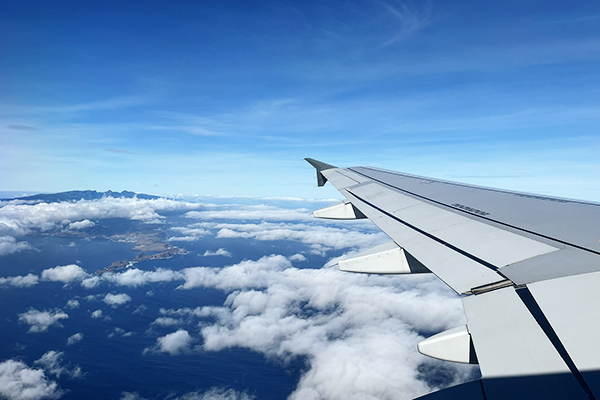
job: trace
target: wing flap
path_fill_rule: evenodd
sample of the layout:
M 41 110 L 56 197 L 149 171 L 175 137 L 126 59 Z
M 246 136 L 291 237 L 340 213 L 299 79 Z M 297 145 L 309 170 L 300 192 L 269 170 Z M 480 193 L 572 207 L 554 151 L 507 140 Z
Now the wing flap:
M 368 218 L 363 214 L 355 207 L 351 203 L 346 201 L 340 202 L 319 210 L 313 212 L 313 216 L 316 218 L 333 219 L 349 220 L 356 219 L 363 219 Z
M 338 266 L 340 270 L 350 272 L 381 274 L 397 274 L 426 273 L 430 272 L 425 266 L 413 257 L 406 253 L 402 248 L 392 241 L 364 252 L 360 253 L 354 257 L 339 261 Z
M 512 376 L 522 376 L 538 374 L 551 374 L 570 373 L 569 369 L 527 308 L 511 286 L 477 296 L 469 296 L 462 299 L 469 327 L 483 378 L 494 378 Z
M 412 255 L 458 293 L 468 293 L 472 288 L 496 282 L 502 279 L 494 270 L 483 265 L 479 262 L 443 243 L 432 236 L 415 230 L 414 227 L 401 223 L 383 211 L 355 197 L 350 193 L 346 192 L 352 203 L 373 222 L 397 243 L 407 250 Z
M 597 305 L 600 304 L 600 272 L 595 272 L 533 283 L 527 286 L 531 293 L 578 370 L 596 397 L 600 399 L 600 347 L 598 343 L 598 332 L 600 332 L 600 310 Z
M 418 351 L 422 354 L 435 358 L 450 361 L 462 363 L 477 364 L 476 357 L 469 332 L 466 325 L 450 329 L 430 337 L 418 343 Z

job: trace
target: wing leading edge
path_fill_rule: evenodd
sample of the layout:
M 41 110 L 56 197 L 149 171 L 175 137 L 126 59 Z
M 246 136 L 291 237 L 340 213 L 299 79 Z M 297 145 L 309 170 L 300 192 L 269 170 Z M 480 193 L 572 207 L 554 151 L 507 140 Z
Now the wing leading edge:
M 411 273 L 432 272 L 462 296 L 467 322 L 466 326 L 454 328 L 427 339 L 419 344 L 419 351 L 430 356 L 451 361 L 479 363 L 482 380 L 427 395 L 426 399 L 475 398 L 495 399 L 512 398 L 541 398 L 600 399 L 600 346 L 595 336 L 600 328 L 600 295 L 596 289 L 600 284 L 600 204 L 482 187 L 434 179 L 368 167 L 339 168 L 313 159 L 305 159 L 316 168 L 319 187 L 330 181 L 345 198 L 343 202 L 314 213 L 314 217 L 341 219 L 369 218 L 392 239 L 391 243 L 339 263 L 342 270 L 367 273 Z

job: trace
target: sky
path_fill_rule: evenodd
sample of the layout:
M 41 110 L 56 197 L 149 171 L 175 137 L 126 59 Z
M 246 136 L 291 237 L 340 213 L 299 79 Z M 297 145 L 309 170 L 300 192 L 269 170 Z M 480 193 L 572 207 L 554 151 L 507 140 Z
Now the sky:
M 53 192 L 72 190 L 125 190 L 164 195 L 265 196 L 311 198 L 339 197 L 331 186 L 318 190 L 314 171 L 302 158 L 312 157 L 340 167 L 366 165 L 439 178 L 525 191 L 600 201 L 599 167 L 600 141 L 600 4 L 593 1 L 506 1 L 493 4 L 474 1 L 232 1 L 45 2 L 27 0 L 0 4 L 0 171 L 0 191 Z

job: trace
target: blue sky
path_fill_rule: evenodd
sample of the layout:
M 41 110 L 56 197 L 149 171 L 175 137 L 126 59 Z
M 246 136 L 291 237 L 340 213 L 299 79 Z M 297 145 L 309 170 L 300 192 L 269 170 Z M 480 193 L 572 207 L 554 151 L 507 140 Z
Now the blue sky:
M 3 2 L 0 11 L 0 190 L 53 192 L 73 189 L 126 190 L 160 194 L 337 197 L 334 188 L 317 189 L 313 169 L 301 159 L 309 156 L 339 166 L 368 165 L 477 184 L 599 200 L 600 147 L 600 5 L 596 2 L 520 1 L 490 2 L 388 1 L 371 0 L 347 2 L 239 1 L 53 2 L 37 1 Z

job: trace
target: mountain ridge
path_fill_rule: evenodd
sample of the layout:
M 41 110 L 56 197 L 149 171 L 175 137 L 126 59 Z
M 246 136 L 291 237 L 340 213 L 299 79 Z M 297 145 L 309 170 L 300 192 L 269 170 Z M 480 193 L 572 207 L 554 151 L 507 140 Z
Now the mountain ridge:
M 160 196 L 150 195 L 123 190 L 122 192 L 116 192 L 109 190 L 104 192 L 100 192 L 93 190 L 75 190 L 73 191 L 69 191 L 50 194 L 39 194 L 28 196 L 13 198 L 0 199 L 1 201 L 19 200 L 34 201 L 38 200 L 44 202 L 76 201 L 81 200 L 97 200 L 105 197 L 122 198 L 135 198 L 148 200 L 161 198 Z

